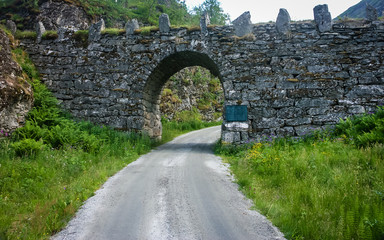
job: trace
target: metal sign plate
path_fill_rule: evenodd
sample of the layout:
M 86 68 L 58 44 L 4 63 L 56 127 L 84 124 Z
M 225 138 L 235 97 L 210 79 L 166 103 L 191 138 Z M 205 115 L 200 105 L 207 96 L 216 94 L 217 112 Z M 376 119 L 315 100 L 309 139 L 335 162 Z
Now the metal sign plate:
M 227 105 L 225 108 L 226 117 L 226 121 L 229 122 L 235 122 L 233 121 L 239 122 L 243 122 L 248 121 L 247 110 L 247 106 L 245 105 Z

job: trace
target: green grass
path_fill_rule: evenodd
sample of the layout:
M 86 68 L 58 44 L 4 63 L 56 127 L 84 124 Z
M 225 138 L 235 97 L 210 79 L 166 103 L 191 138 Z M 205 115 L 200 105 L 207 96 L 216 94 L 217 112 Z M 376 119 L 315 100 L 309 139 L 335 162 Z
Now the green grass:
M 116 35 L 121 35 L 125 34 L 126 30 L 125 32 L 125 29 L 111 28 L 107 28 L 101 32 L 101 34 Z
M 192 120 L 179 122 L 177 121 L 170 121 L 163 118 L 162 121 L 162 138 L 161 143 L 164 143 L 170 141 L 176 137 L 180 135 L 184 134 L 188 132 L 204 128 L 220 125 L 222 123 L 220 122 L 205 122 L 198 120 Z
M 131 162 L 154 147 L 171 140 L 175 137 L 192 130 L 214 125 L 214 123 L 205 123 L 194 120 L 186 123 L 172 122 L 167 121 L 163 122 L 163 138 L 161 142 L 155 142 L 146 136 L 133 133 L 119 132 L 104 126 L 98 126 L 88 122 L 76 121 L 60 109 L 57 100 L 39 80 L 39 75 L 26 53 L 20 49 L 16 49 L 11 52 L 24 71 L 24 76 L 28 78 L 34 89 L 34 108 L 29 112 L 25 126 L 10 134 L 0 128 L 0 239 L 48 239 L 63 228 L 83 203 L 87 199 L 111 176 Z
M 255 203 L 255 208 L 265 215 L 290 239 L 384 239 L 384 146 L 380 143 L 372 141 L 363 148 L 358 147 L 353 140 L 365 134 L 375 132 L 376 127 L 366 128 L 364 133 L 356 132 L 347 137 L 341 133 L 352 126 L 345 126 L 341 122 L 337 127 L 335 132 L 316 132 L 301 139 L 278 139 L 237 147 L 219 143 L 216 147 L 216 152 L 229 162 L 233 173 L 240 188 Z M 383 108 L 379 108 L 377 114 L 366 114 L 346 121 L 354 121 L 354 128 L 361 128 L 362 119 L 369 117 L 374 119 L 377 124 L 383 119 L 382 114 Z
M 30 39 L 35 40 L 37 36 L 37 35 L 35 31 L 17 31 L 15 35 L 16 38 L 19 39 Z
M 51 30 L 44 32 L 44 34 L 42 35 L 42 39 L 45 40 L 54 40 L 58 38 L 58 34 L 57 31 L 52 31 Z

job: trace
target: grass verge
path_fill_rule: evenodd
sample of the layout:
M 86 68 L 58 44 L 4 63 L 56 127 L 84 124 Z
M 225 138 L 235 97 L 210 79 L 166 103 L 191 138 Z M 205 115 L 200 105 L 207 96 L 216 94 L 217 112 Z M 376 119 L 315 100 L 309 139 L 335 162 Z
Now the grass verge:
M 86 122 L 77 122 L 59 108 L 58 102 L 43 84 L 39 80 L 39 75 L 26 53 L 19 49 L 14 49 L 12 53 L 14 58 L 19 63 L 34 89 L 34 106 L 28 115 L 25 126 L 10 134 L 0 128 L 0 239 L 46 239 L 61 230 L 74 215 L 78 208 L 111 176 L 144 153 L 148 152 L 151 148 L 160 144 L 143 135 L 132 133 L 119 132 L 104 126 L 99 126 Z M 162 143 L 166 142 L 183 133 L 211 125 L 200 122 L 195 121 L 187 123 L 164 122 L 164 135 Z
M 288 239 L 384 239 L 384 146 L 379 142 L 383 139 L 376 137 L 382 134 L 384 108 L 380 108 L 376 114 L 368 114 L 343 121 L 336 127 L 336 131 L 317 132 L 299 139 L 289 138 L 255 143 L 245 146 L 236 147 L 219 143 L 216 147 L 216 152 L 231 164 L 231 169 L 241 190 L 254 202 L 254 207 L 274 223 L 285 234 Z M 361 144 L 368 139 L 370 144 Z

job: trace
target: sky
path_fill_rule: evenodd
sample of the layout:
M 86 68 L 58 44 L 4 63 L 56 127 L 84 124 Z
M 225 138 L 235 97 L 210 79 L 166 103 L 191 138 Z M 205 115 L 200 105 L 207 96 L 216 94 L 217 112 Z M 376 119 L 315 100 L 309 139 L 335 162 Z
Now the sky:
M 232 21 L 246 11 L 250 11 L 252 17 L 251 19 L 253 23 L 276 21 L 277 16 L 281 7 L 287 9 L 292 20 L 304 20 L 313 19 L 313 9 L 316 5 L 323 4 L 327 4 L 332 17 L 335 18 L 350 7 L 361 1 L 362 0 L 261 0 L 218 0 L 225 13 L 229 13 L 230 17 Z M 204 0 L 184 0 L 190 9 L 204 2 Z

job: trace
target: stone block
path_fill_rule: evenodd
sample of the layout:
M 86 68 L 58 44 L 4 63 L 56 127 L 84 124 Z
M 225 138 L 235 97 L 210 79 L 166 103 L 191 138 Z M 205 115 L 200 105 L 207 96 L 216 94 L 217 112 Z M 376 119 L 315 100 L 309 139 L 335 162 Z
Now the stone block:
M 245 122 L 224 122 L 222 126 L 224 131 L 235 131 L 239 132 L 248 131 L 249 127 L 249 124 Z
M 200 24 L 201 32 L 204 36 L 205 35 L 208 33 L 208 29 L 207 26 L 210 25 L 210 18 L 207 12 L 204 12 L 201 17 L 200 20 Z
M 222 141 L 226 143 L 239 143 L 241 139 L 241 135 L 240 132 L 223 131 L 222 132 Z
M 371 22 L 379 20 L 378 19 L 378 14 L 377 10 L 372 6 L 373 5 L 367 4 L 366 9 L 366 19 Z
M 125 26 L 126 32 L 126 37 L 128 38 L 129 36 L 134 34 L 135 30 L 139 29 L 139 24 L 137 20 L 138 19 L 131 19 L 133 20 L 129 20 L 126 24 Z
M 100 20 L 100 21 L 96 23 L 91 25 L 89 29 L 88 41 L 93 42 L 91 41 L 96 41 L 100 40 L 101 36 L 101 30 L 102 32 L 105 28 L 105 24 L 103 19 Z
M 251 16 L 249 11 L 245 12 L 240 16 L 232 22 L 235 29 L 235 35 L 241 37 L 252 33 L 253 27 L 251 20 Z
M 321 32 L 321 33 L 330 31 L 332 28 L 332 18 L 330 13 L 328 9 L 328 5 L 326 4 L 322 5 L 318 5 L 313 9 L 314 13 L 314 18 L 318 31 Z
M 160 15 L 159 20 L 159 29 L 160 33 L 166 33 L 170 32 L 170 28 L 171 24 L 170 23 L 169 16 L 166 14 L 164 13 Z
M 46 32 L 45 28 L 42 22 L 40 21 L 36 24 L 35 29 L 37 35 L 36 42 L 39 43 L 41 42 L 42 35 Z
M 7 20 L 6 23 L 6 27 L 10 30 L 13 35 L 15 35 L 16 31 L 17 31 L 17 27 L 15 23 L 16 22 L 14 22 L 11 20 Z
M 308 117 L 306 118 L 297 118 L 286 120 L 285 122 L 287 126 L 298 126 L 302 125 L 311 124 L 312 120 L 312 119 Z
M 284 34 L 286 34 L 290 32 L 291 30 L 290 23 L 291 19 L 289 14 L 287 10 L 283 8 L 282 7 L 279 11 L 279 13 L 276 22 L 276 29 L 279 33 Z

